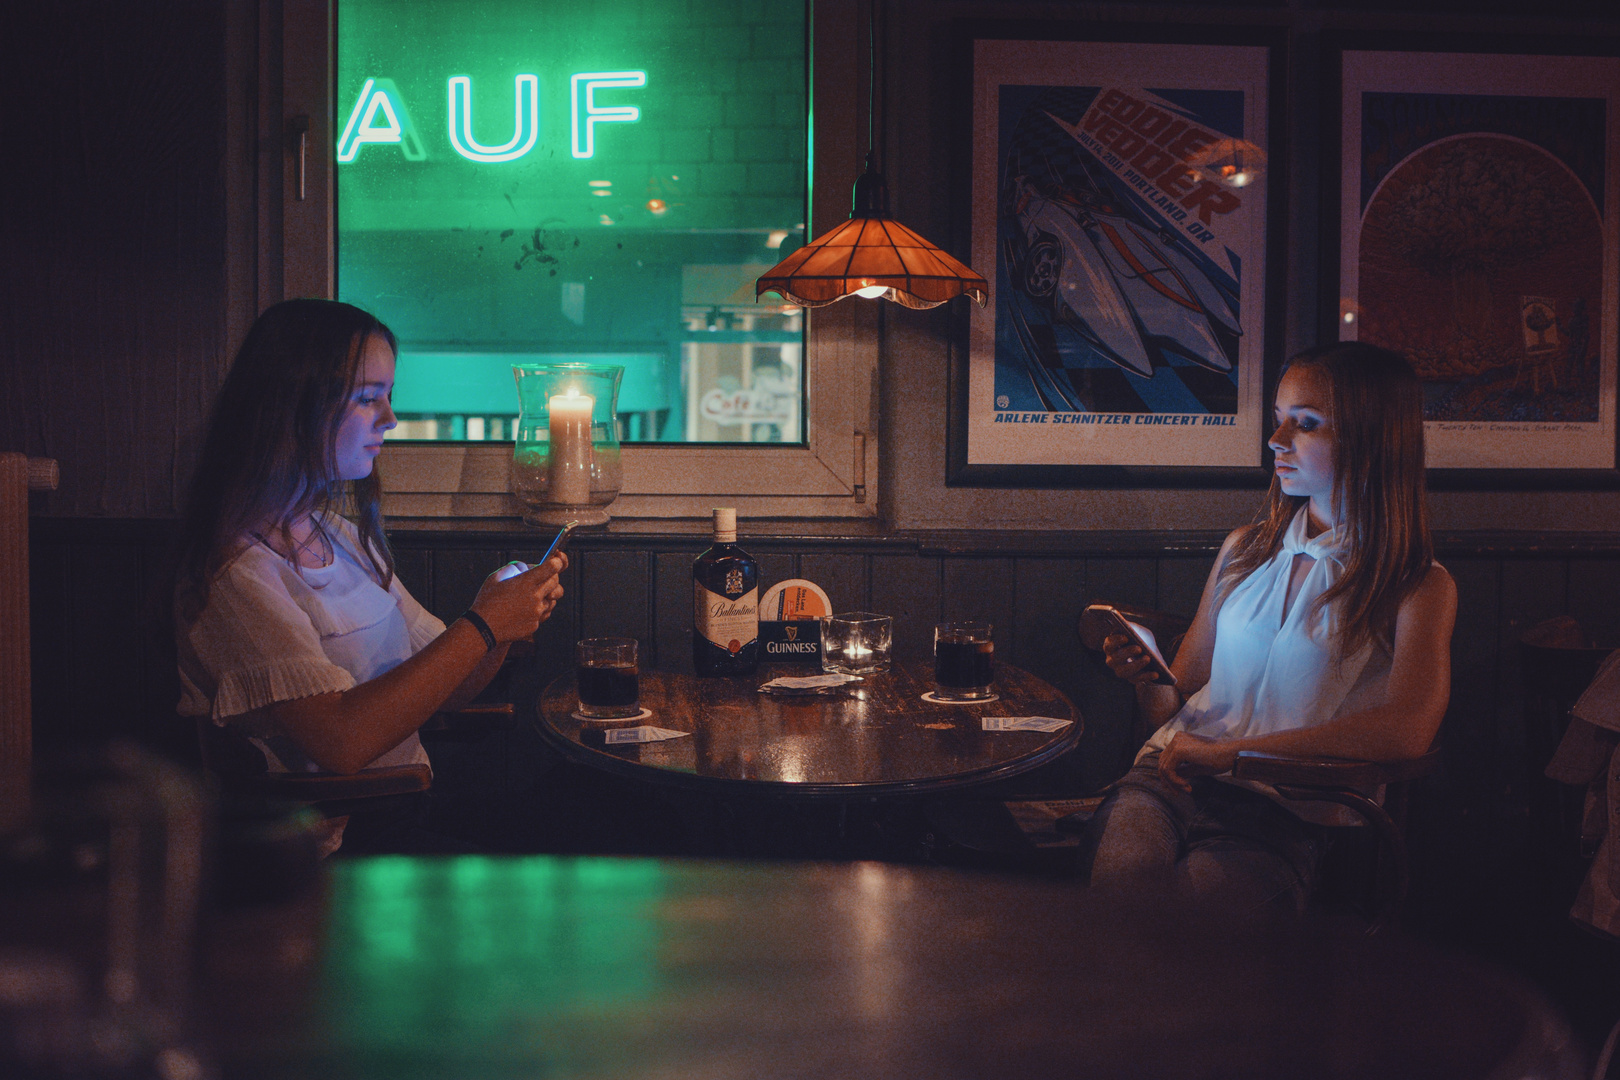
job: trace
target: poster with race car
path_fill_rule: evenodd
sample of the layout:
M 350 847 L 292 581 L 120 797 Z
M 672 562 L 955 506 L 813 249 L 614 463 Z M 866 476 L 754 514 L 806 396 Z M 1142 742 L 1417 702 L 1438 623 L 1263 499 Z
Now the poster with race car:
M 1344 49 L 1341 56 L 1340 239 L 1338 278 L 1339 338 L 1383 345 L 1410 357 L 1424 383 L 1426 452 L 1431 470 L 1467 470 L 1490 486 L 1541 486 L 1556 479 L 1542 470 L 1561 471 L 1575 485 L 1613 483 L 1616 460 L 1616 319 L 1620 224 L 1620 110 L 1620 58 Z
M 973 314 L 966 385 L 964 472 L 1008 476 L 1002 466 L 1036 467 L 1041 482 L 1082 483 L 1149 469 L 1158 482 L 1262 469 L 1266 316 L 1270 48 L 1266 45 L 978 40 L 973 43 L 973 262 L 990 280 L 990 303 Z

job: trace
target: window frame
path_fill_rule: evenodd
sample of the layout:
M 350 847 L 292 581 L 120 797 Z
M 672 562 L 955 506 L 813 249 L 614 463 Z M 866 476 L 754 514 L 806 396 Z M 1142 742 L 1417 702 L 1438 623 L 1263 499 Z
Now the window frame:
M 748 517 L 873 517 L 877 516 L 878 320 L 877 305 L 846 302 L 805 312 L 805 444 L 790 446 L 722 443 L 671 445 L 627 443 L 623 448 L 623 489 L 609 510 L 616 517 L 661 518 L 705 517 L 720 498 Z M 261 37 L 261 71 L 280 65 L 283 129 L 286 145 L 278 223 L 261 214 L 261 249 L 280 265 L 281 297 L 260 296 L 262 306 L 282 297 L 335 295 L 335 0 L 284 0 L 282 34 Z M 849 186 L 860 168 L 859 21 L 858 0 L 808 0 L 811 131 L 810 236 L 818 236 L 849 215 Z M 380 467 L 391 517 L 511 518 L 524 508 L 509 492 L 512 456 L 510 443 L 389 443 L 383 449 Z

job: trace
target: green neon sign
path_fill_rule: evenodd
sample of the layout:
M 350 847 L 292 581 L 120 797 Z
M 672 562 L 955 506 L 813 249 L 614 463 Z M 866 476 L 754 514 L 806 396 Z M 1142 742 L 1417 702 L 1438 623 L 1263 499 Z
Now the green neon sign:
M 588 159 L 594 155 L 594 127 L 599 122 L 637 122 L 641 111 L 635 106 L 597 106 L 594 100 L 595 91 L 601 88 L 646 87 L 646 74 L 642 71 L 578 73 L 570 77 L 572 155 L 578 159 Z M 583 103 L 584 120 L 581 124 Z
M 514 76 L 514 116 L 512 137 L 504 144 L 492 146 L 479 143 L 473 135 L 472 77 L 465 75 L 452 76 L 447 83 L 447 136 L 451 149 L 464 159 L 481 163 L 503 163 L 515 161 L 530 153 L 538 143 L 540 131 L 539 77 L 531 73 Z M 407 161 L 423 161 L 428 157 L 409 117 L 403 97 L 392 79 L 372 77 L 365 80 L 337 144 L 336 161 L 346 164 L 354 162 L 365 144 L 398 145 Z M 641 110 L 636 105 L 596 103 L 597 90 L 647 87 L 645 70 L 575 73 L 569 77 L 572 158 L 584 160 L 595 156 L 597 123 L 639 122 Z
M 369 143 L 399 145 L 405 158 L 411 161 L 425 161 L 426 154 L 410 120 L 401 95 L 393 80 L 385 78 L 368 78 L 362 88 L 337 144 L 337 160 L 342 163 L 353 162 L 362 146 Z
M 524 156 L 536 145 L 539 133 L 538 78 L 534 74 L 519 74 L 515 79 L 514 134 L 509 142 L 500 147 L 485 147 L 475 141 L 472 134 L 471 77 L 455 76 L 449 80 L 448 130 L 450 142 L 457 153 L 468 160 L 492 163 L 512 161 Z

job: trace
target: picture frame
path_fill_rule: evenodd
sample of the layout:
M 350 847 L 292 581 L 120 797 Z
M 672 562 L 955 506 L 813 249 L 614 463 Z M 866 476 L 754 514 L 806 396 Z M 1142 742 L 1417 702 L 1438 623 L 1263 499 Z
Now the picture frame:
M 1364 340 L 1408 355 L 1424 382 L 1429 487 L 1467 490 L 1603 489 L 1620 487 L 1620 426 L 1617 422 L 1617 348 L 1620 320 L 1620 57 L 1592 50 L 1589 41 L 1336 34 L 1324 39 L 1331 89 L 1324 132 L 1323 340 Z
M 1284 246 L 1283 36 L 1267 27 L 1122 26 L 1071 33 L 1060 27 L 974 25 L 961 40 L 973 72 L 968 146 L 972 243 L 970 261 L 990 282 L 990 303 L 968 315 L 967 344 L 952 360 L 946 481 L 949 486 L 1044 487 L 1263 487 L 1270 479 L 1265 413 L 1280 359 Z

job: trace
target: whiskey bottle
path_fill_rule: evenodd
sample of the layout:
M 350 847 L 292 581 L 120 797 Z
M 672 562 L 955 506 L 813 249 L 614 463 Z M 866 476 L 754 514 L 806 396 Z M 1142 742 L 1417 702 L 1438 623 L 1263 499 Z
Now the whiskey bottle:
M 758 664 L 758 563 L 736 544 L 736 513 L 734 508 L 717 508 L 713 510 L 714 543 L 694 561 L 694 621 L 693 644 L 694 667 L 698 676 L 728 676 L 752 674 Z

